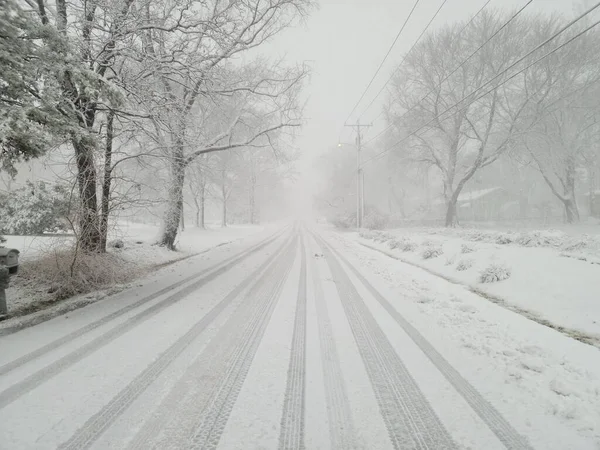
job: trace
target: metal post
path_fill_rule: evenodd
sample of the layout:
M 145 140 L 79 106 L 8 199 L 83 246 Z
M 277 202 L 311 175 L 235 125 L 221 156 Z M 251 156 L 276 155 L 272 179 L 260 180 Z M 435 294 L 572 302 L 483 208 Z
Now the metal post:
M 362 225 L 361 220 L 361 180 L 360 157 L 360 144 L 357 148 L 357 192 L 356 199 L 357 197 L 356 214 L 356 220 L 357 228 L 361 228 Z
M 0 319 L 3 319 L 8 313 L 7 303 L 6 296 L 5 288 L 8 287 L 9 277 L 9 269 L 3 266 L 0 266 Z
M 359 121 L 354 125 L 350 125 L 346 124 L 345 126 L 351 127 L 356 129 L 357 136 L 356 140 L 357 154 L 357 193 L 356 216 L 357 228 L 361 228 L 363 224 L 364 208 L 364 173 L 361 167 L 361 160 L 360 155 L 362 148 L 362 143 L 361 128 L 370 127 L 373 125 L 361 125 Z
M 8 310 L 7 306 L 6 295 L 5 289 L 1 288 L 0 289 L 0 319 L 1 319 L 8 314 Z

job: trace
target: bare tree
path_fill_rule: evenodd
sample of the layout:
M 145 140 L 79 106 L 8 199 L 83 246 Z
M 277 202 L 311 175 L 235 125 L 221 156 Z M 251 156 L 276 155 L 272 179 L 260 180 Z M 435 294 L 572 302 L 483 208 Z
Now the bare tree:
M 446 202 L 445 226 L 453 226 L 457 221 L 456 206 L 458 198 L 466 183 L 482 168 L 494 163 L 510 146 L 514 140 L 518 122 L 529 100 L 520 91 L 517 95 L 519 80 L 504 84 L 505 78 L 497 76 L 519 59 L 526 46 L 527 22 L 515 20 L 491 40 L 491 35 L 499 29 L 506 19 L 498 13 L 483 13 L 467 26 L 457 24 L 429 35 L 409 53 L 394 80 L 392 98 L 388 112 L 396 136 L 411 136 L 404 149 L 413 161 L 436 168 L 442 176 L 444 197 Z M 413 133 L 427 123 L 432 123 L 426 129 Z

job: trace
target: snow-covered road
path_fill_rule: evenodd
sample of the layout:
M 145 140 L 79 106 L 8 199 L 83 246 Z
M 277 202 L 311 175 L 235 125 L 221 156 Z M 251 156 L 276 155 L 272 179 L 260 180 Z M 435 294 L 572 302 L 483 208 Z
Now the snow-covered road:
M 537 391 L 518 388 L 486 374 L 506 373 L 505 361 L 468 353 L 480 343 L 472 330 L 463 330 L 472 347 L 453 347 L 457 330 L 450 325 L 440 327 L 432 309 L 430 326 L 449 332 L 448 342 L 440 341 L 409 303 L 376 279 L 373 261 L 358 253 L 356 248 L 323 230 L 309 230 L 296 223 L 268 236 L 266 232 L 214 250 L 205 255 L 174 266 L 179 276 L 160 280 L 0 339 L 0 449 L 310 449 L 598 449 L 598 431 L 592 422 L 600 416 L 592 405 L 587 413 L 592 425 L 582 431 L 543 406 Z M 428 277 L 412 268 L 394 282 L 414 291 Z M 489 343 L 498 328 L 516 326 L 503 309 L 487 335 L 480 338 Z M 460 312 L 483 322 L 486 311 L 478 318 L 466 299 Z M 502 350 L 514 353 L 518 335 Z M 567 386 L 562 396 L 580 395 Z M 593 366 L 599 360 L 582 351 Z M 463 325 L 455 314 L 452 318 L 459 328 Z

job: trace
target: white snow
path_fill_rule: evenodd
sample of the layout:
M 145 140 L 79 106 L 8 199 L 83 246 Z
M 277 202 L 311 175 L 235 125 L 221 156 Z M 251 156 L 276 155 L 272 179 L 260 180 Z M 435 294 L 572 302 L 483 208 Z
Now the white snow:
M 355 235 L 331 233 L 331 241 L 398 310 L 487 399 L 522 433 L 528 437 L 534 447 L 547 450 L 580 449 L 597 449 L 600 444 L 600 353 L 597 348 L 580 342 L 484 299 L 464 287 L 360 245 Z M 444 267 L 443 256 L 438 259 L 436 269 Z M 406 359 L 407 365 L 413 359 L 412 355 Z M 454 247 L 460 250 L 460 242 Z
M 366 232 L 346 234 L 351 238 L 390 254 L 395 258 L 414 264 L 454 281 L 473 288 L 557 325 L 584 333 L 600 340 L 600 265 L 589 262 L 600 252 L 600 236 L 571 236 L 559 231 L 510 233 L 486 230 L 404 229 L 383 232 Z M 503 269 L 511 275 L 502 281 L 491 283 L 481 283 L 481 273 L 491 266 Z M 577 248 L 579 252 L 586 255 L 587 260 L 563 256 L 567 248 Z M 405 251 L 394 242 L 404 242 L 408 240 L 416 245 L 415 250 Z M 432 249 L 443 250 L 437 257 L 431 257 Z M 511 242 L 511 244 L 501 244 L 495 242 Z

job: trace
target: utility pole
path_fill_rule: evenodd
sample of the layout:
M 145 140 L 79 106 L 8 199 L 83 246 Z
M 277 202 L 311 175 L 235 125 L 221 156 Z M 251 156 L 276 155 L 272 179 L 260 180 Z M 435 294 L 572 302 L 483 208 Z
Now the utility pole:
M 363 224 L 364 208 L 364 174 L 362 169 L 360 156 L 362 147 L 362 138 L 361 129 L 371 127 L 373 124 L 365 125 L 360 124 L 359 120 L 356 124 L 345 124 L 345 126 L 353 128 L 357 135 L 356 139 L 357 155 L 357 215 L 356 213 L 357 221 L 357 228 L 361 228 Z

